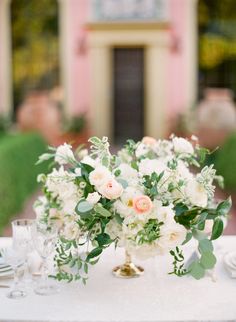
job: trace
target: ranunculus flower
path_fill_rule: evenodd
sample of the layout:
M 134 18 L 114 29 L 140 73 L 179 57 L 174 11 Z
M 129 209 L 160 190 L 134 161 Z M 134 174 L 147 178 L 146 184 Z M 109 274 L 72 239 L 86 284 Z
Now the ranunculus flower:
M 108 169 L 106 167 L 102 166 L 97 166 L 89 175 L 89 180 L 91 184 L 97 187 L 99 187 L 112 178 L 112 176 Z
M 145 136 L 144 138 L 143 136 L 142 143 L 144 143 L 146 145 L 152 146 L 157 143 L 157 140 L 155 138 L 147 136 Z
M 201 184 L 194 179 L 193 179 L 189 181 L 188 180 L 185 190 L 185 192 L 191 203 L 196 206 L 205 208 L 207 206 L 208 198 L 207 192 L 202 184 Z
M 91 193 L 89 193 L 86 199 L 89 203 L 94 204 L 95 204 L 99 201 L 101 197 L 99 193 L 95 192 Z
M 72 151 L 72 146 L 65 143 L 64 144 L 64 145 L 59 146 L 56 151 L 55 159 L 55 163 L 56 162 L 61 165 L 66 164 L 72 161 L 72 162 L 76 160 L 75 159 L 74 155 Z
M 180 153 L 193 154 L 194 152 L 194 150 L 192 144 L 187 140 L 183 138 L 175 137 L 173 139 L 174 150 L 176 153 Z
M 135 197 L 133 200 L 133 207 L 138 214 L 142 214 L 150 212 L 153 206 L 153 204 L 151 200 L 148 196 L 144 195 L 140 195 L 142 196 Z
M 119 183 L 114 179 L 113 179 L 108 180 L 108 181 L 98 188 L 98 190 L 102 195 L 108 199 L 115 199 L 119 198 L 122 194 L 123 192 L 123 188 L 121 184 Z

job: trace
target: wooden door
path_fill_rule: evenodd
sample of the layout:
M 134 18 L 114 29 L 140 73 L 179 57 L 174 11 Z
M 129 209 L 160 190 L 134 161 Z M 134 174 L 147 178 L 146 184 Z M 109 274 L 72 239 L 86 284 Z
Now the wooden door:
M 143 118 L 144 114 L 144 48 L 115 48 L 113 57 L 114 69 L 114 113 L 113 111 L 114 119 L 114 140 L 116 144 L 122 144 L 129 138 L 136 140 L 140 140 L 143 135 L 144 122 Z

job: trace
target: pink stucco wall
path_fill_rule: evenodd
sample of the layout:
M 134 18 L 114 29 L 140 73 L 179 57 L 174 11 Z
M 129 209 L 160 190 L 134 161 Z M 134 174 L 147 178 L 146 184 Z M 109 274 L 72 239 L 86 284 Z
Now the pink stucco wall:
M 190 0 L 170 0 L 170 8 L 171 38 L 171 46 L 169 55 L 168 74 L 167 88 L 168 94 L 168 114 L 171 118 L 185 108 L 185 63 L 184 61 L 185 57 L 186 25 L 185 27 L 186 19 L 186 1 Z
M 68 37 L 71 37 L 70 69 L 73 70 L 71 83 L 72 93 L 72 99 L 71 114 L 77 114 L 89 110 L 90 104 L 90 81 L 89 58 L 87 43 L 86 23 L 88 20 L 88 11 L 89 13 L 90 0 L 70 0 L 70 4 L 69 8 L 70 12 L 70 32 Z M 170 27 L 170 35 L 172 46 L 171 46 L 168 58 L 167 85 L 168 100 L 167 105 L 167 113 L 168 117 L 172 118 L 182 110 L 186 108 L 185 103 L 185 60 L 186 30 L 186 2 L 190 0 L 170 0 L 169 5 Z
M 89 69 L 89 63 L 88 52 L 86 46 L 86 22 L 88 21 L 89 5 L 89 0 L 69 0 L 70 4 L 68 5 L 69 15 L 70 18 L 68 22 L 68 34 L 70 47 L 69 54 L 70 58 L 69 62 L 70 66 L 70 73 L 71 77 L 70 84 L 71 87 L 70 92 L 71 97 L 70 98 L 71 103 L 70 110 L 71 115 L 77 115 L 89 111 L 90 87 L 90 83 L 89 78 L 90 74 Z

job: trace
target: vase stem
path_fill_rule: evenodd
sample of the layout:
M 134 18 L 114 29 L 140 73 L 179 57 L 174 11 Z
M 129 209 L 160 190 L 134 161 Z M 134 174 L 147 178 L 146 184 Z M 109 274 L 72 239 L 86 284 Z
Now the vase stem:
M 116 277 L 125 278 L 129 278 L 138 277 L 142 275 L 144 271 L 144 270 L 142 267 L 134 265 L 131 259 L 131 256 L 127 250 L 125 253 L 125 263 L 116 267 L 113 269 L 113 273 Z

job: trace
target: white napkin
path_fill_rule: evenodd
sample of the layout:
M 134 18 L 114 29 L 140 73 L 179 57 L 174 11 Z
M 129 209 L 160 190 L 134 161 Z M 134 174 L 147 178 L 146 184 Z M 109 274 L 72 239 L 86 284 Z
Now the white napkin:
M 224 264 L 225 267 L 229 274 L 230 274 L 231 278 L 236 278 L 236 252 L 227 252 L 224 256 L 223 260 Z

